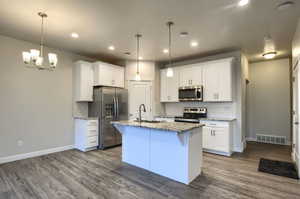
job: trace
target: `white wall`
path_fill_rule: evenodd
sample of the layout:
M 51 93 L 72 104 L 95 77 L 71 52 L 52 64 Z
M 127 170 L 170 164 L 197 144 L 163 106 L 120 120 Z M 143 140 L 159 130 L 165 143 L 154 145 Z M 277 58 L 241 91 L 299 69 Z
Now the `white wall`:
M 290 87 L 290 60 L 288 58 L 276 60 L 267 61 L 250 64 L 249 70 L 250 74 L 250 81 L 247 99 L 248 124 L 247 137 L 250 138 L 255 139 L 257 134 L 261 134 L 281 136 L 286 136 L 289 141 L 291 132 L 290 124 L 291 120 L 290 113 L 290 102 L 291 98 Z
M 39 48 L 39 46 L 28 42 L 22 41 L 7 37 L 0 36 L 0 89 L 1 93 L 0 102 L 0 158 L 25 153 L 48 149 L 58 147 L 73 145 L 73 130 L 72 107 L 72 67 L 74 61 L 86 58 L 59 50 L 50 49 L 51 51 L 58 55 L 58 68 L 53 72 L 25 68 L 22 59 L 22 51 L 27 51 L 32 48 Z M 17 141 L 23 140 L 23 146 L 18 146 Z M 75 111 L 81 109 L 75 106 Z M 50 50 L 46 47 L 46 53 Z

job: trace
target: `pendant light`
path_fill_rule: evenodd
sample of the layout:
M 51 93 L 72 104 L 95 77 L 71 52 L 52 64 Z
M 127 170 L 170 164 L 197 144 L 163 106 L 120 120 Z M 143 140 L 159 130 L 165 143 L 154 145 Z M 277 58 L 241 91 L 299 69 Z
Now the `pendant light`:
M 172 53 L 171 48 L 171 26 L 175 24 L 174 23 L 170 21 L 168 22 L 167 23 L 167 24 L 169 32 L 169 67 L 168 65 L 166 76 L 169 77 L 173 77 L 174 74 L 173 69 L 171 66 L 172 62 L 171 64 L 171 57 L 172 59 L 171 55 L 171 51 Z
M 275 45 L 273 39 L 272 40 L 271 35 L 270 37 L 269 35 L 265 37 L 264 40 L 264 52 L 262 56 L 266 59 L 273 59 L 276 55 L 277 53 L 275 49 Z
M 27 67 L 38 68 L 36 69 L 43 70 L 51 70 L 51 71 L 56 68 L 57 62 L 58 62 L 57 55 L 53 53 L 49 53 L 48 56 L 49 66 L 45 66 L 43 65 L 44 61 L 45 60 L 43 56 L 44 56 L 43 52 L 44 48 L 44 18 L 46 18 L 48 17 L 46 13 L 40 12 L 38 14 L 41 18 L 41 31 L 40 46 L 40 50 L 34 49 L 32 49 L 28 52 L 24 52 L 22 53 L 23 57 L 23 61 Z
M 139 66 L 140 68 L 139 64 L 140 56 L 139 57 L 140 43 L 140 38 L 143 36 L 140 34 L 136 34 L 135 36 L 137 40 L 137 49 L 136 62 L 137 66 L 136 64 L 136 73 L 135 80 L 137 81 L 141 81 L 141 78 L 139 68 L 140 70 Z

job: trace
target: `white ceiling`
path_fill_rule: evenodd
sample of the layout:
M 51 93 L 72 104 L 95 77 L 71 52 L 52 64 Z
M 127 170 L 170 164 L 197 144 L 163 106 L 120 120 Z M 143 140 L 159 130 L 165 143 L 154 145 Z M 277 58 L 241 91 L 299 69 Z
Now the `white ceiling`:
M 263 47 L 263 39 L 266 34 L 270 34 L 273 38 L 280 56 L 290 55 L 292 38 L 296 27 L 297 20 L 300 16 L 300 2 L 295 0 L 295 6 L 287 10 L 279 11 L 275 7 L 285 0 L 252 0 L 247 7 L 237 7 L 238 0 L 0 0 L 0 34 L 34 42 L 39 42 L 40 26 L 40 18 L 36 15 L 40 11 L 45 11 L 49 16 L 46 22 L 47 30 L 46 45 L 71 51 L 80 54 L 92 57 L 106 59 L 135 59 L 136 43 L 134 36 L 137 32 L 143 35 L 141 42 L 141 56 L 147 60 L 165 61 L 168 56 L 162 53 L 163 48 L 168 46 L 168 30 L 166 24 L 170 19 L 176 23 L 173 29 L 173 56 L 179 58 L 226 49 L 242 49 L 251 61 L 260 60 Z M 198 48 L 191 48 L 189 44 L 190 40 L 197 40 L 199 44 Z M 71 32 L 79 32 L 80 38 L 76 40 L 69 37 Z M 178 37 L 181 31 L 189 31 L 189 36 L 185 38 Z M 110 45 L 115 45 L 116 51 L 110 51 L 106 48 Z M 127 51 L 131 52 L 132 56 L 124 55 Z

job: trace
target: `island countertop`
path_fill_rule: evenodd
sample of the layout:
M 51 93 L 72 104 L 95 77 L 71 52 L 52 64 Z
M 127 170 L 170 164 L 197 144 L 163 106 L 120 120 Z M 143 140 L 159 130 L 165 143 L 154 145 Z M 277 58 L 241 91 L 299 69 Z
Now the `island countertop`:
M 159 122 L 157 123 L 141 122 L 126 120 L 122 120 L 124 121 L 115 121 L 111 122 L 112 124 L 126 126 L 131 126 L 145 128 L 156 129 L 160 130 L 171 131 L 181 133 L 185 132 L 204 126 L 204 124 L 179 122 Z

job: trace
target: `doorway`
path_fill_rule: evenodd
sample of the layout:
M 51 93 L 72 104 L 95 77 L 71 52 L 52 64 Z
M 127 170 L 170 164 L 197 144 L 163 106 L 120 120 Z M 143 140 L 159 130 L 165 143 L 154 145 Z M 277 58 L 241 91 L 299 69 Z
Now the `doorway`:
M 132 120 L 138 118 L 139 113 L 138 115 L 139 105 L 144 104 L 146 108 L 146 113 L 142 112 L 142 119 L 150 120 L 153 119 L 152 110 L 152 82 L 150 81 L 129 81 L 128 90 L 129 88 L 129 119 Z

